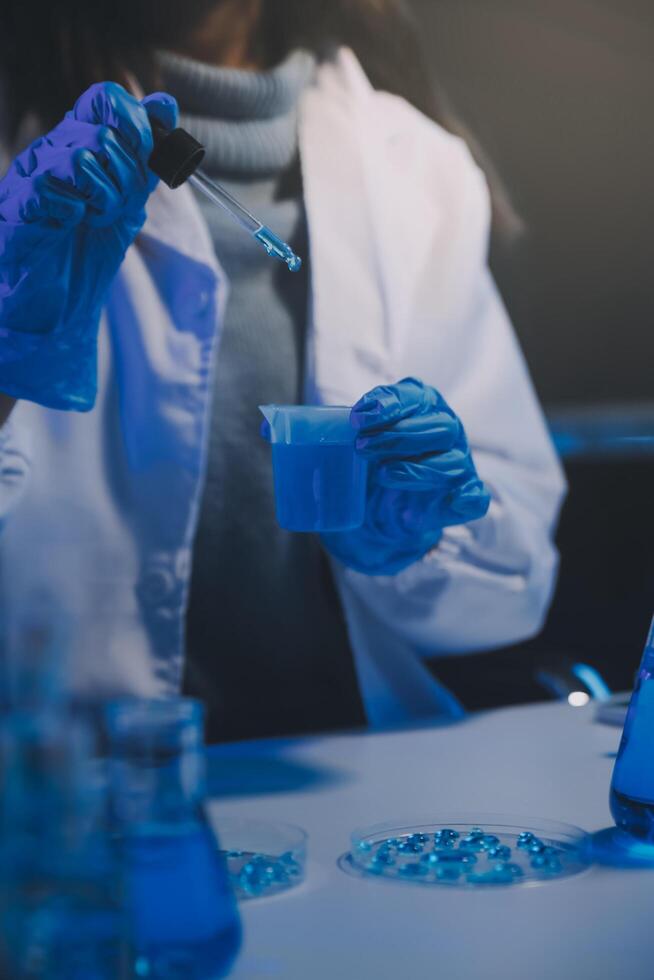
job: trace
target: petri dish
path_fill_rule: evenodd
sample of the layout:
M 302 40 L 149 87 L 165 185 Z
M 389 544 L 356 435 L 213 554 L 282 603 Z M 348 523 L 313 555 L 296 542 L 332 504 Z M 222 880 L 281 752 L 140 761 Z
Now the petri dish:
M 208 819 L 218 838 L 220 852 L 225 860 L 231 885 L 237 898 L 241 900 L 248 900 L 285 892 L 301 883 L 305 876 L 307 851 L 307 833 L 295 825 L 245 818 L 224 816 L 208 807 Z
M 359 877 L 371 877 L 424 886 L 471 888 L 522 887 L 556 881 L 586 871 L 591 863 L 590 836 L 578 827 L 539 818 L 534 819 L 502 814 L 472 814 L 444 812 L 427 817 L 393 821 L 355 830 L 351 836 L 351 850 L 338 862 L 342 870 Z

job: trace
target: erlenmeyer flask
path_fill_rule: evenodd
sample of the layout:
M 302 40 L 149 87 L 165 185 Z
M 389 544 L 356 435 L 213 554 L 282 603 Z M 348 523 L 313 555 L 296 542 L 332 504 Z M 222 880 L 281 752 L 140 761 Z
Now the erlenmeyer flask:
M 112 703 L 108 710 L 111 778 L 115 828 L 121 844 L 133 939 L 137 949 L 137 975 L 155 978 L 201 980 L 225 976 L 240 946 L 240 923 L 223 858 L 204 814 L 205 788 L 202 704 L 187 698 L 156 701 L 128 701 Z
M 654 623 L 653 619 L 630 704 L 614 769 L 610 795 L 610 806 L 617 827 L 641 839 L 654 843 Z

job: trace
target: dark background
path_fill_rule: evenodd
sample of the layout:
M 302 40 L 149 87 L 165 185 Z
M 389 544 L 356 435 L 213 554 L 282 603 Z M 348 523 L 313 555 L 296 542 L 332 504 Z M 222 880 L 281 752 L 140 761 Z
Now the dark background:
M 528 360 L 540 396 L 550 417 L 574 420 L 577 411 L 609 427 L 617 405 L 638 414 L 641 432 L 644 412 L 654 434 L 654 276 L 652 272 L 654 208 L 654 4 L 649 0 L 413 0 L 437 74 L 451 103 L 496 164 L 528 229 L 524 238 L 510 249 L 495 244 L 491 262 Z M 471 708 L 548 696 L 533 678 L 540 665 L 581 659 L 598 667 L 614 689 L 630 687 L 654 604 L 654 451 L 605 453 L 596 444 L 592 451 L 581 448 L 564 460 L 571 488 L 558 535 L 563 564 L 556 599 L 544 634 L 521 648 L 487 656 L 438 659 L 436 671 Z

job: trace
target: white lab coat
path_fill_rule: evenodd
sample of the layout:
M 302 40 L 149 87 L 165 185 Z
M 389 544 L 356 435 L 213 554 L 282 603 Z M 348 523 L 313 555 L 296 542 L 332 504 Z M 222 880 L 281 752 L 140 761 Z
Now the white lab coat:
M 446 530 L 438 549 L 395 577 L 367 577 L 333 563 L 370 724 L 393 724 L 448 711 L 448 696 L 425 668 L 423 657 L 495 647 L 523 639 L 539 629 L 551 595 L 557 562 L 551 536 L 565 485 L 510 324 L 486 266 L 490 205 L 485 181 L 465 146 L 397 97 L 373 91 L 354 56 L 345 49 L 323 69 L 301 105 L 300 143 L 310 238 L 312 282 L 307 357 L 307 400 L 348 405 L 373 386 L 415 374 L 439 389 L 464 422 L 479 471 L 494 497 L 488 517 L 471 525 Z M 178 691 L 183 669 L 183 629 L 194 533 L 202 489 L 213 370 L 227 286 L 201 215 L 188 188 L 173 192 L 160 185 L 149 202 L 147 223 L 120 270 L 101 326 L 98 405 L 87 415 L 60 413 L 21 401 L 0 436 L 0 552 L 5 619 L 25 606 L 41 585 L 72 617 L 70 674 L 76 691 L 102 696 L 119 693 L 159 696 Z M 219 634 L 214 638 L 216 657 L 240 655 L 238 649 L 226 649 Z

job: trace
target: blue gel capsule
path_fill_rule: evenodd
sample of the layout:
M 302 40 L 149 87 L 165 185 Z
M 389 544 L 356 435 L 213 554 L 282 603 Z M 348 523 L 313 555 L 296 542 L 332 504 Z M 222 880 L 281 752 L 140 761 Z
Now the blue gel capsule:
M 444 851 L 433 852 L 437 858 L 437 863 L 443 865 L 454 866 L 458 865 L 465 867 L 473 865 L 477 863 L 477 858 L 475 854 L 471 852 L 467 852 L 459 850 L 446 850 Z
M 478 860 L 476 854 L 468 852 L 468 853 L 463 852 L 459 851 L 458 854 L 460 863 L 466 866 L 471 866 L 476 864 Z
M 418 843 L 423 845 L 429 842 L 430 838 L 427 834 L 421 833 L 415 833 L 411 835 L 407 839 L 415 843 Z
M 436 871 L 436 876 L 438 880 L 445 881 L 457 881 L 461 876 L 462 870 L 461 866 L 453 865 L 446 865 L 448 866 L 438 867 Z
M 459 849 L 479 852 L 484 850 L 483 837 L 468 835 L 466 837 L 462 838 L 459 844 Z
M 541 854 L 545 851 L 546 845 L 541 842 L 540 840 L 536 839 L 527 847 L 528 853 L 536 855 L 537 854 Z
M 259 895 L 265 890 L 265 886 L 258 868 L 253 862 L 249 862 L 242 868 L 238 878 L 238 883 L 242 890 L 251 895 Z
M 251 897 L 256 898 L 261 897 L 265 891 L 265 887 L 259 883 L 239 883 L 239 886 L 242 892 Z
M 496 875 L 510 875 L 513 879 L 513 873 L 505 861 L 499 861 L 490 869 L 490 873 Z
M 432 852 L 423 854 L 420 859 L 423 864 L 430 869 L 437 867 L 442 864 L 440 854 L 434 851 Z
M 400 843 L 397 849 L 400 853 L 419 853 L 424 850 L 424 845 L 421 843 L 407 838 Z
M 561 863 L 558 859 L 550 859 L 545 867 L 545 869 L 548 873 L 555 874 L 561 873 L 563 871 L 563 867 Z
M 437 844 L 447 840 L 453 841 L 458 839 L 460 835 L 457 831 L 449 828 L 444 828 L 434 833 L 434 840 Z
M 380 849 L 374 856 L 371 863 L 383 866 L 392 866 L 397 862 L 391 850 L 382 850 Z
M 373 846 L 372 843 L 366 840 L 360 840 L 357 845 L 358 850 L 362 852 L 370 852 Z
M 468 883 L 478 885 L 492 883 L 493 879 L 492 874 L 487 872 L 481 873 L 474 872 L 467 875 L 466 879 Z
M 427 868 L 418 862 L 411 862 L 400 867 L 398 873 L 404 877 L 412 878 L 424 876 L 427 872 Z
M 489 859 L 496 859 L 502 861 L 508 861 L 511 857 L 511 848 L 505 845 L 498 844 L 488 848 L 488 855 Z
M 507 884 L 512 883 L 515 879 L 514 875 L 504 866 L 501 866 L 493 869 L 489 874 L 490 882 L 497 884 Z
M 562 865 L 558 858 L 539 854 L 533 857 L 530 863 L 533 868 L 550 873 L 557 873 L 562 871 Z
M 497 836 L 489 834 L 485 834 L 481 840 L 484 849 L 489 849 L 495 846 L 500 844 L 500 840 Z
M 496 864 L 493 870 L 498 871 L 500 870 L 514 877 L 521 877 L 524 873 L 522 868 L 518 864 L 509 862 L 503 862 Z
M 517 841 L 517 847 L 523 849 L 528 849 L 531 845 L 531 844 L 537 840 L 534 834 L 526 831 L 519 834 Z
M 392 838 L 387 838 L 383 843 L 385 847 L 392 848 L 398 848 L 401 842 L 401 839 L 394 837 Z
M 486 873 L 472 873 L 467 876 L 467 881 L 472 884 L 488 885 L 501 884 L 509 884 L 514 882 L 514 876 L 506 868 L 504 865 L 499 865 Z

